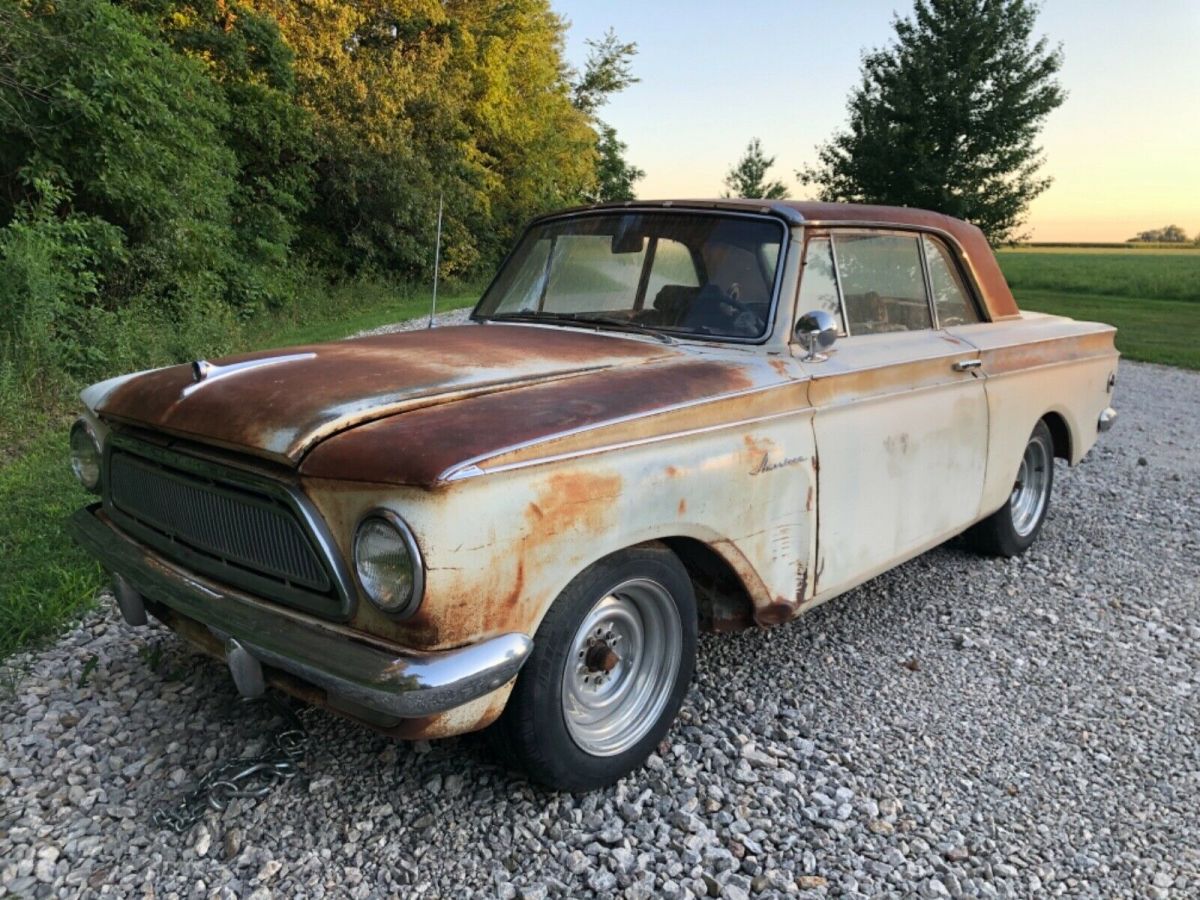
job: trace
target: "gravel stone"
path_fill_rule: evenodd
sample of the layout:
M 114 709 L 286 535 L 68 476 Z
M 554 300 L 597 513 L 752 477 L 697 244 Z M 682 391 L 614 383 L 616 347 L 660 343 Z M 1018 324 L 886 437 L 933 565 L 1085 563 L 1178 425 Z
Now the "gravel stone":
M 312 742 L 301 776 L 258 799 L 239 799 L 181 836 L 153 827 L 154 810 L 173 806 L 216 761 L 259 750 L 277 724 L 267 704 L 240 704 L 226 672 L 157 625 L 133 630 L 120 622 L 110 597 L 52 646 L 9 661 L 0 711 L 0 895 L 211 897 L 453 896 L 547 898 L 825 895 L 991 897 L 1060 895 L 1182 897 L 1200 895 L 1200 829 L 1194 803 L 1200 772 L 1200 373 L 1124 362 L 1115 403 L 1122 417 L 1078 468 L 1057 467 L 1051 513 L 1038 543 L 1018 560 L 981 559 L 952 541 L 783 627 L 701 638 L 696 680 L 676 724 L 649 764 L 608 790 L 581 796 L 545 792 L 499 767 L 476 737 L 410 744 L 395 742 L 315 709 L 302 714 Z M 97 661 L 81 687 L 83 665 Z

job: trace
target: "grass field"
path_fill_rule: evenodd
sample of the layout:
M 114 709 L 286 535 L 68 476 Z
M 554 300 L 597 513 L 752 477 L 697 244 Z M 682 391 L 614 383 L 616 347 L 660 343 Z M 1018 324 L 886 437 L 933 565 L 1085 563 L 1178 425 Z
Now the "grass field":
M 0 463 L 0 658 L 56 635 L 68 623 L 89 607 L 102 579 L 102 571 L 65 534 L 62 523 L 71 513 L 95 499 L 78 486 L 69 471 L 65 436 L 74 414 L 67 410 L 40 411 L 34 432 L 21 435 L 22 452 Z M 266 321 L 253 335 L 249 349 L 310 343 L 340 338 L 387 323 L 417 317 L 429 311 L 429 293 L 411 293 L 378 285 L 356 285 L 334 290 L 356 291 L 355 296 L 335 298 L 336 317 L 313 311 L 302 319 Z M 480 293 L 473 288 L 451 288 L 439 297 L 440 312 L 473 305 Z
M 1023 248 L 998 252 L 998 259 L 1021 308 L 1103 322 L 1117 326 L 1117 348 L 1132 359 L 1200 369 L 1200 249 L 1155 249 L 1121 250 L 1074 248 Z

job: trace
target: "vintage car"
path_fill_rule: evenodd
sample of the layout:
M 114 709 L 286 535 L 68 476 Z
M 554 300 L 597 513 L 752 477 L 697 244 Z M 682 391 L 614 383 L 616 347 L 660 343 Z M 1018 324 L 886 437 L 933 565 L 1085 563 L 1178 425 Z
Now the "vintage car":
M 504 757 L 550 786 L 581 791 L 612 782 L 644 761 L 670 728 L 694 673 L 698 631 L 778 625 L 963 532 L 985 553 L 1013 556 L 1034 542 L 1047 515 L 1056 458 L 1075 465 L 1116 418 L 1110 405 L 1118 359 L 1111 326 L 1019 311 L 982 232 L 962 221 L 915 209 L 719 199 L 603 205 L 546 216 L 531 224 L 464 325 L 253 353 L 119 377 L 90 387 L 70 438 L 75 475 L 100 499 L 71 519 L 74 536 L 111 571 L 120 612 L 134 626 L 153 616 L 227 664 L 240 692 L 254 696 L 268 684 L 402 738 L 437 738 L 486 728 Z

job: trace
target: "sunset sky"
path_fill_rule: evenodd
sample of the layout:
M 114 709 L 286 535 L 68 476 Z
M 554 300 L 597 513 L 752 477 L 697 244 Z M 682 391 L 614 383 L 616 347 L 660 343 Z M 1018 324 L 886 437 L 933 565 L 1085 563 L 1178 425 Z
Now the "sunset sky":
M 889 0 L 751 0 L 738 4 L 708 0 L 553 0 L 555 9 L 572 22 L 567 55 L 578 66 L 586 59 L 585 40 L 613 27 L 623 40 L 638 42 L 635 72 L 642 79 L 600 112 L 629 145 L 628 158 L 648 173 L 637 189 L 640 198 L 719 195 L 725 173 L 755 135 L 777 162 L 771 174 L 787 183 L 795 198 L 809 195 L 793 177 L 796 168 L 815 159 L 815 146 L 844 124 L 846 97 L 858 80 L 861 50 L 889 42 L 893 10 L 907 15 L 911 4 Z M 1046 173 L 1054 177 L 1054 185 L 1033 204 L 1027 226 L 1034 240 L 1121 241 L 1139 231 L 1176 223 L 1192 235 L 1200 231 L 1200 0 L 1143 0 L 1137 4 L 1068 0 L 1046 0 L 1039 21 L 1041 31 L 1064 47 L 1065 63 L 1059 78 L 1069 94 L 1065 104 L 1050 116 L 1043 134 Z

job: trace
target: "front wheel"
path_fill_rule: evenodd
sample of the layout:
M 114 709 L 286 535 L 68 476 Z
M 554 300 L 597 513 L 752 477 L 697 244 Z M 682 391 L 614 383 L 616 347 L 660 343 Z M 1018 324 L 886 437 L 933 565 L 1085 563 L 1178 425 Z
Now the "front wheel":
M 978 551 L 991 555 L 1013 557 L 1022 554 L 1037 539 L 1048 512 L 1053 484 L 1054 464 L 1053 436 L 1044 420 L 1040 420 L 1029 439 L 1023 454 L 1008 502 L 999 510 L 967 531 L 967 538 Z
M 695 663 L 697 620 L 695 598 L 690 579 L 677 557 L 663 546 L 647 545 L 619 552 L 592 565 L 573 580 L 556 599 L 535 635 L 533 652 L 522 669 L 504 714 L 492 729 L 493 742 L 507 760 L 549 787 L 578 792 L 608 785 L 643 763 L 671 726 L 690 683 Z

